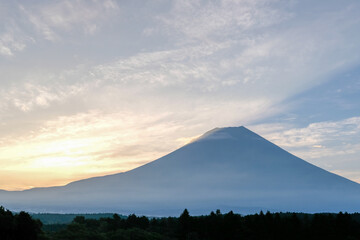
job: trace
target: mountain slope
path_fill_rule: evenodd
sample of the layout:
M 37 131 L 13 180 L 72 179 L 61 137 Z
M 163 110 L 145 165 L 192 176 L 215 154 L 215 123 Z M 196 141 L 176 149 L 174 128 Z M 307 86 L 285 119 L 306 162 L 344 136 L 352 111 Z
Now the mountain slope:
M 46 188 L 40 188 L 17 192 L 0 193 L 1 204 L 11 209 L 24 209 L 29 211 L 52 212 L 109 212 L 133 213 L 155 215 L 177 215 L 186 207 L 194 214 L 201 214 L 219 208 L 224 211 L 231 210 L 247 213 L 261 210 L 318 212 L 327 211 L 359 211 L 360 185 L 349 180 L 321 169 L 298 158 L 280 148 L 244 127 L 214 129 L 193 142 L 157 160 L 127 172 L 101 177 L 92 178 L 74 182 L 62 187 Z

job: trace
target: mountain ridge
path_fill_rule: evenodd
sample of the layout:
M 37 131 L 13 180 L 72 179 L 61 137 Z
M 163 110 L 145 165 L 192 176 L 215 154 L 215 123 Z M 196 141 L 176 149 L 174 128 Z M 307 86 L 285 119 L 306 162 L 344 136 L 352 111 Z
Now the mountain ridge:
M 14 208 L 23 206 L 27 209 L 70 211 L 79 211 L 83 209 L 90 211 L 112 211 L 122 213 L 133 212 L 153 215 L 172 214 L 187 208 L 192 209 L 196 213 L 205 213 L 220 207 L 225 210 L 246 211 L 257 211 L 261 209 L 287 211 L 295 210 L 308 212 L 327 211 L 360 211 L 357 202 L 360 198 L 360 185 L 352 181 L 327 171 L 305 161 L 291 154 L 257 134 L 242 126 L 240 127 L 218 128 L 212 129 L 190 143 L 158 159 L 126 172 L 74 181 L 64 186 L 48 188 L 37 188 L 19 192 L 10 192 L 0 195 L 1 199 L 5 199 L 8 194 L 8 204 Z M 24 204 L 18 200 L 20 196 L 29 199 L 29 204 Z

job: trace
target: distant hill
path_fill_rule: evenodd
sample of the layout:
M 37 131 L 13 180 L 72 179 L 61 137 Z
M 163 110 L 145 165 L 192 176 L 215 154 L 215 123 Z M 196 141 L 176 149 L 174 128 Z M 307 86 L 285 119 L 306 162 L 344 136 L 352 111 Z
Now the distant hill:
M 44 224 L 67 224 L 71 223 L 76 216 L 82 216 L 86 218 L 84 219 L 94 219 L 98 220 L 101 218 L 112 218 L 114 214 L 110 213 L 82 214 L 66 214 L 46 213 L 30 213 L 30 214 L 33 219 L 37 219 L 41 221 Z M 120 215 L 121 218 L 126 218 L 126 216 L 124 216 Z
M 261 210 L 307 212 L 333 212 L 346 211 L 351 212 L 360 211 L 360 185 L 347 179 L 319 168 L 291 154 L 244 127 L 233 127 L 231 128 L 218 128 L 208 132 L 195 141 L 157 160 L 127 172 L 101 177 L 96 177 L 74 182 L 62 187 L 40 188 L 14 192 L 0 192 L 0 204 L 12 210 L 25 210 L 33 212 L 69 212 L 73 213 L 84 212 L 92 213 L 101 212 L 118 212 L 126 215 L 132 213 L 159 216 L 178 215 L 187 207 L 194 215 L 207 213 L 214 209 L 220 209 L 225 212 L 231 210 L 242 213 L 253 213 Z

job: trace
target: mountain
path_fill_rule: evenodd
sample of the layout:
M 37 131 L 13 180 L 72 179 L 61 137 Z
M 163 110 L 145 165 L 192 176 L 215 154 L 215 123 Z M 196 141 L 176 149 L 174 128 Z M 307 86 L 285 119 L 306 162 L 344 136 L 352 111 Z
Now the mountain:
M 127 172 L 77 181 L 61 187 L 37 188 L 23 191 L 5 192 L 0 192 L 0 204 L 12 210 L 25 210 L 35 212 L 118 212 L 124 214 L 132 213 L 159 216 L 178 215 L 187 207 L 192 214 L 204 214 L 217 209 L 224 211 L 231 210 L 242 213 L 249 213 L 262 210 L 279 211 L 324 212 L 346 211 L 351 212 L 360 211 L 360 185 L 347 179 L 319 168 L 291 154 L 244 127 L 230 127 L 211 130 L 195 141 L 159 159 Z

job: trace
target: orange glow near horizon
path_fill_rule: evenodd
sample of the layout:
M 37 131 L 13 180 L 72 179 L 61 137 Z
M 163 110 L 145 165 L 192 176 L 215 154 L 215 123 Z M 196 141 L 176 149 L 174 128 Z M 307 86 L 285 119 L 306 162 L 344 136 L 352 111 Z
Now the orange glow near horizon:
M 167 126 L 155 126 L 144 131 L 142 125 L 147 125 L 149 121 L 156 121 L 158 118 L 135 117 L 128 114 L 104 114 L 97 111 L 67 117 L 62 117 L 48 122 L 36 131 L 32 131 L 27 135 L 4 139 L 0 139 L 0 189 L 7 190 L 22 190 L 37 187 L 44 187 L 64 185 L 70 182 L 82 179 L 127 171 L 154 160 L 187 143 L 193 138 L 174 138 L 178 140 L 172 142 L 165 138 L 161 148 L 153 140 L 168 134 L 172 136 L 177 128 Z M 141 123 L 140 128 L 134 125 Z

